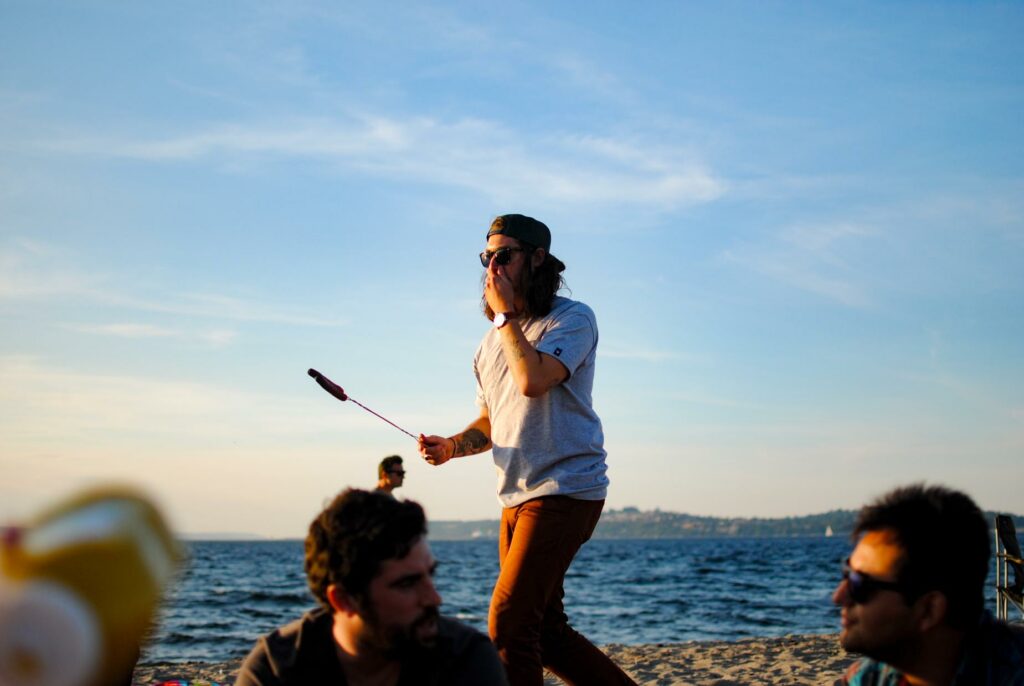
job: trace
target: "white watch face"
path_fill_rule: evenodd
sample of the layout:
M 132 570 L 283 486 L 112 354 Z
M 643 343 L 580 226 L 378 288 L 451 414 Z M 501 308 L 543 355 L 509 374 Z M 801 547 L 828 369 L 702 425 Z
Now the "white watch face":
M 500 328 L 506 323 L 507 319 L 506 314 L 500 312 L 495 314 L 493 321 L 495 328 Z

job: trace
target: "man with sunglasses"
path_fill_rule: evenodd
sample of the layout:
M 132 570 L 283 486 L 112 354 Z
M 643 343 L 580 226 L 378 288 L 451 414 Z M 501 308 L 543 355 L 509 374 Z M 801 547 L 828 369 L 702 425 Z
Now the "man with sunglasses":
M 977 505 L 965 494 L 938 486 L 911 485 L 891 491 L 860 511 L 853 534 L 856 545 L 843 567 L 843 578 L 833 594 L 833 602 L 842 607 L 840 642 L 844 649 L 867 656 L 850 667 L 838 684 L 852 686 L 955 685 L 959 686 L 1024 685 L 1024 627 L 1012 628 L 996 621 L 984 609 L 984 585 L 990 558 L 988 525 Z
M 397 455 L 391 455 L 383 459 L 379 465 L 378 470 L 379 479 L 376 490 L 393 496 L 393 491 L 403 485 L 404 481 L 405 472 L 403 468 L 403 459 Z
M 487 246 L 480 256 L 484 268 L 482 309 L 492 323 L 474 358 L 479 415 L 463 432 L 450 436 L 420 436 L 420 452 L 430 465 L 491 450 L 499 474 L 498 497 L 503 507 L 499 546 L 500 573 L 490 602 L 489 630 L 512 684 L 541 686 L 544 666 L 570 684 L 633 684 L 632 680 L 588 640 L 569 626 L 562 602 L 564 577 L 578 549 L 588 540 L 600 516 L 608 486 L 602 427 L 591 400 L 598 336 L 595 316 L 587 305 L 559 296 L 565 265 L 550 253 L 551 233 L 546 225 L 530 217 L 511 213 L 494 219 L 487 233 Z

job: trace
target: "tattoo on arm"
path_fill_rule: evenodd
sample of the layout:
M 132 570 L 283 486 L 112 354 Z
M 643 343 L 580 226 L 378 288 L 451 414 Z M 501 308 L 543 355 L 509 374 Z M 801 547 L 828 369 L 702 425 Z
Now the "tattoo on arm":
M 517 361 L 524 359 L 526 357 L 526 353 L 521 349 L 518 339 L 513 339 L 511 342 L 510 352 L 514 360 Z
M 456 445 L 456 454 L 461 455 L 471 455 L 484 451 L 489 444 L 490 440 L 483 432 L 478 429 L 473 428 L 466 431 L 455 439 Z

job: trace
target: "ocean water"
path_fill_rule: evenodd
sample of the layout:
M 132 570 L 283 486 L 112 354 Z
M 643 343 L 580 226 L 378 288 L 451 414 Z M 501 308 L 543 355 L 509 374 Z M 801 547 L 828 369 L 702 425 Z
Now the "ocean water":
M 838 630 L 838 611 L 829 601 L 851 544 L 843 537 L 809 537 L 805 538 L 749 538 L 629 540 L 592 540 L 579 552 L 566 578 L 566 607 L 572 625 L 597 644 L 618 643 L 634 644 L 779 636 L 791 633 L 830 633 Z M 257 637 L 293 619 L 316 604 L 306 586 L 301 541 L 248 541 L 244 542 L 196 542 L 189 544 L 190 558 L 166 598 L 156 628 L 143 653 L 142 662 L 193 660 L 219 662 L 247 655 Z M 496 540 L 430 542 L 439 566 L 435 582 L 444 600 L 442 611 L 486 632 L 488 601 L 498 569 Z
M 838 613 L 828 600 L 850 545 L 841 538 L 804 538 L 632 540 L 593 540 L 583 547 L 566 576 L 566 605 L 572 624 L 596 643 L 651 643 L 836 631 Z M 246 655 L 257 637 L 291 620 L 315 604 L 305 582 L 301 541 L 196 542 L 189 544 L 190 558 L 166 598 L 155 631 L 143 654 L 144 661 L 183 660 L 221 661 Z M 488 600 L 498 571 L 496 540 L 438 541 L 430 543 L 439 565 L 436 582 L 444 601 L 442 611 L 486 632 Z

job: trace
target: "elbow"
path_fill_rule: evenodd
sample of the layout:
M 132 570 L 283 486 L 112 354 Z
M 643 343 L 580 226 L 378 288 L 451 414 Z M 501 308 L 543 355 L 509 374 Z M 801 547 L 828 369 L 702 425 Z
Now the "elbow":
M 528 381 L 519 384 L 519 390 L 526 398 L 537 398 L 542 396 L 547 392 L 548 388 L 544 385 L 533 382 Z

